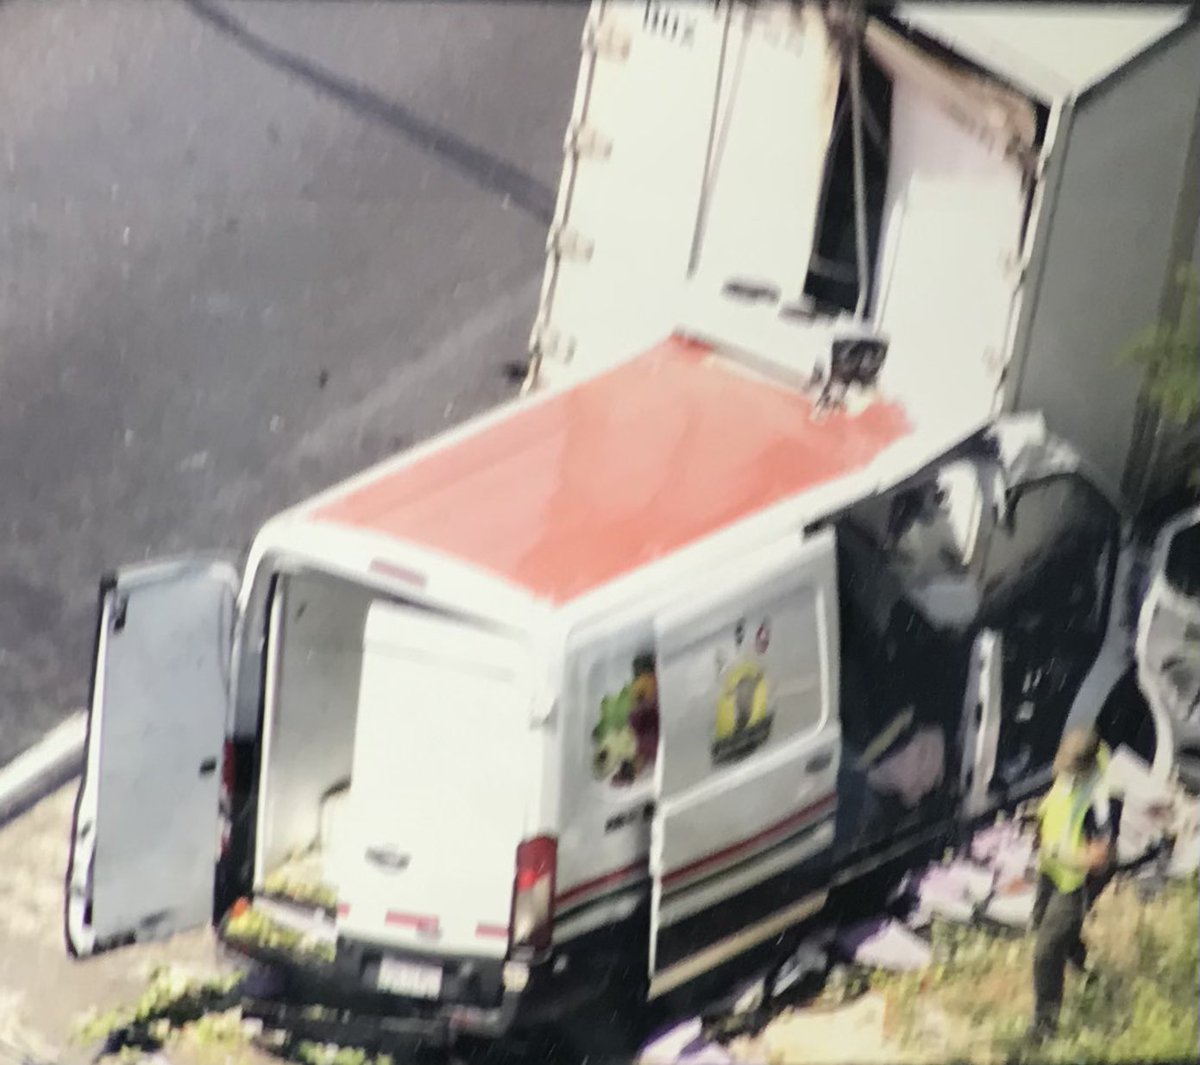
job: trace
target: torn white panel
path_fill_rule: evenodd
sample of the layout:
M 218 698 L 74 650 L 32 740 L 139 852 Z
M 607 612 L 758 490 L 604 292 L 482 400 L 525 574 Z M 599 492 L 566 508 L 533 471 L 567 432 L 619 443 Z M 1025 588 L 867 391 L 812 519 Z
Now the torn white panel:
M 934 58 L 876 20 L 868 23 L 865 41 L 869 54 L 897 82 L 908 82 L 919 87 L 925 97 L 934 102 L 945 115 L 986 143 L 1027 162 L 1033 153 L 1036 134 L 1036 116 L 1032 104 L 1024 97 L 988 79 Z
M 740 6 L 733 19 L 708 171 L 697 249 L 696 275 L 719 284 L 735 276 L 776 283 L 786 294 L 797 294 L 804 284 L 812 248 L 825 161 L 840 82 L 840 64 L 817 6 L 775 2 Z
M 944 114 L 934 99 L 911 81 L 901 80 L 894 85 L 889 179 L 876 284 L 878 303 L 874 318 L 891 343 L 881 379 L 883 388 L 902 397 L 923 419 L 965 422 L 989 418 L 998 410 L 1000 381 L 1007 356 L 1009 319 L 1019 280 L 1019 243 L 1025 199 L 1021 169 Z
M 1155 778 L 1146 762 L 1123 745 L 1115 750 L 1110 760 L 1106 776 L 1112 797 L 1122 799 L 1126 806 L 1126 811 L 1135 808 L 1148 810 L 1171 805 L 1174 799 L 1173 789 L 1165 782 Z

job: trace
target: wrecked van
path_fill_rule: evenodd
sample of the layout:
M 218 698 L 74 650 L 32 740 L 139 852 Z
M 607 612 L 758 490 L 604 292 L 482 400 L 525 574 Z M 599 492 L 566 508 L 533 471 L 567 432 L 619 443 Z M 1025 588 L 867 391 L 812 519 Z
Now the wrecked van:
M 643 998 L 662 996 L 766 947 L 822 909 L 833 889 L 1040 785 L 1065 723 L 1116 632 L 1110 607 L 1117 578 L 1121 520 L 1107 495 L 1029 419 L 1001 422 L 943 440 L 872 390 L 819 412 L 813 396 L 709 344 L 678 335 L 622 365 L 498 410 L 271 519 L 256 536 L 242 575 L 221 560 L 177 559 L 118 571 L 102 582 L 86 761 L 75 813 L 65 915 L 68 949 L 80 957 L 214 921 L 231 947 L 280 971 L 314 998 L 399 1017 L 423 1036 L 499 1035 L 551 1019 L 616 980 Z

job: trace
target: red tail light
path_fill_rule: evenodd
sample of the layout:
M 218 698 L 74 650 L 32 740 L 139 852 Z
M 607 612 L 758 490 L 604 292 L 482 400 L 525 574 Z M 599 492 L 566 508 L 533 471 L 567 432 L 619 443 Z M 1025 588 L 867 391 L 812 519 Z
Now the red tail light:
M 230 806 L 232 805 L 236 779 L 236 756 L 234 743 L 230 740 L 226 740 L 224 744 L 221 771 L 221 801 Z
M 235 746 L 231 740 L 226 740 L 223 747 L 219 801 L 219 807 L 222 817 L 220 845 L 220 855 L 224 857 L 230 842 L 230 818 L 232 817 L 236 776 L 236 759 Z
M 552 942 L 557 859 L 557 842 L 554 837 L 542 836 L 523 842 L 517 849 L 510 938 L 511 948 L 538 952 L 548 949 Z

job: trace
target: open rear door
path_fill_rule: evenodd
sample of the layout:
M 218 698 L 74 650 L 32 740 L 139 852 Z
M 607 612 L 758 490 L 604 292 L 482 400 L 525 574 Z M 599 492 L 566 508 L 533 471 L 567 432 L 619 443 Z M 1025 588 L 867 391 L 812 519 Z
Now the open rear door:
M 715 575 L 707 591 L 657 619 L 661 746 L 656 768 L 659 796 L 653 831 L 651 862 L 653 881 L 650 960 L 651 997 L 664 994 L 796 925 L 824 905 L 831 863 L 840 744 L 838 713 L 838 639 L 834 538 L 831 530 L 751 556 Z
M 120 571 L 102 582 L 85 767 L 74 816 L 66 905 L 66 935 L 69 952 L 81 957 L 139 939 L 160 938 L 211 920 L 218 827 L 219 767 L 230 695 L 229 676 L 237 576 L 232 566 L 205 561 L 185 560 L 144 565 Z
M 1149 587 L 1139 615 L 1136 643 L 1137 680 L 1150 708 L 1156 736 L 1153 770 L 1156 777 L 1164 780 L 1175 765 L 1181 779 L 1193 786 L 1200 786 L 1200 506 L 1173 518 L 1159 534 L 1150 563 Z

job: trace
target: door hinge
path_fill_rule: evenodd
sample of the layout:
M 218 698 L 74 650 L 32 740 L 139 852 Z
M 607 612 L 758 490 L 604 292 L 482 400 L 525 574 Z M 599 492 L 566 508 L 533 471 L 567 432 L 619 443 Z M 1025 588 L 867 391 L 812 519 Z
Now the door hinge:
M 581 46 L 583 52 L 593 54 L 597 57 L 621 62 L 628 58 L 631 46 L 631 35 L 609 21 L 600 19 L 591 21 L 585 25 Z
M 564 149 L 566 153 L 579 158 L 606 159 L 611 155 L 612 142 L 593 127 L 583 123 L 574 123 L 569 127 L 565 140 Z
M 556 329 L 549 326 L 543 326 L 535 331 L 531 344 L 532 353 L 537 356 L 567 363 L 571 361 L 575 352 L 575 341 L 573 337 L 566 336 Z
M 576 230 L 569 227 L 563 223 L 551 229 L 547 243 L 547 251 L 562 260 L 570 260 L 586 262 L 592 258 L 594 243 Z

